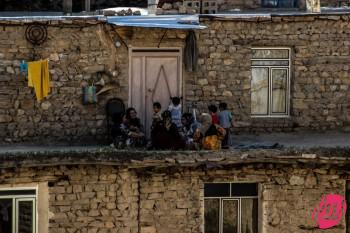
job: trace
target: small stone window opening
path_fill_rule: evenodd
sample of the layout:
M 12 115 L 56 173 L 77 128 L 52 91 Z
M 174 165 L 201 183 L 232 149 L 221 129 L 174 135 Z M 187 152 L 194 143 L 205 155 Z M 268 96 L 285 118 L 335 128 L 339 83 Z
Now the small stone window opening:
M 206 233 L 258 233 L 258 185 L 255 183 L 206 183 L 204 186 L 204 231 Z
M 298 0 L 262 0 L 262 7 L 273 8 L 297 8 L 298 6 Z
M 347 180 L 346 183 L 346 190 L 345 192 L 347 209 L 346 212 L 346 233 L 350 233 L 350 180 Z
M 285 117 L 289 116 L 290 82 L 290 75 L 291 53 L 290 48 L 252 48 L 251 71 L 251 115 L 254 117 Z
M 19 189 L 0 189 L 0 232 L 5 233 L 37 233 L 36 214 L 36 189 Z

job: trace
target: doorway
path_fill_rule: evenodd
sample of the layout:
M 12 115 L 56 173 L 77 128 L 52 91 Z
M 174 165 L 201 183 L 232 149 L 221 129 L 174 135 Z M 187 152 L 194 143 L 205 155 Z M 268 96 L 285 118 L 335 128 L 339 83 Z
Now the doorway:
M 159 102 L 162 106 L 162 111 L 166 110 L 170 103 L 170 97 L 182 97 L 182 58 L 181 49 L 155 49 L 130 49 L 129 80 L 129 106 L 135 108 L 139 116 L 144 127 L 145 132 L 148 138 L 150 134 L 150 128 L 152 123 L 153 107 L 153 102 Z

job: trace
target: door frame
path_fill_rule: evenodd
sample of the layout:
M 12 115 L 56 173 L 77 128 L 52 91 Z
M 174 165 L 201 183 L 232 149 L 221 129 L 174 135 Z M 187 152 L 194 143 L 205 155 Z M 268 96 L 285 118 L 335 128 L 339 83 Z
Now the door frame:
M 181 47 L 164 47 L 160 48 L 154 47 L 130 47 L 128 53 L 129 51 L 129 55 L 128 57 L 129 61 L 128 63 L 129 67 L 128 84 L 129 85 L 128 90 L 128 107 L 132 107 L 131 105 L 131 101 L 132 95 L 131 95 L 132 76 L 131 78 L 132 72 L 132 58 L 134 53 L 136 53 L 140 54 L 144 53 L 145 55 L 151 53 L 149 52 L 159 53 L 163 53 L 164 55 L 169 54 L 169 55 L 173 54 L 178 56 L 179 62 L 178 75 L 179 73 L 179 87 L 180 95 L 182 98 L 182 109 L 184 109 L 185 101 L 185 89 L 183 79 L 183 48 Z M 144 75 L 142 82 L 145 84 L 145 77 Z M 145 73 L 145 67 L 143 67 L 143 73 Z M 145 96 L 145 93 L 142 94 Z

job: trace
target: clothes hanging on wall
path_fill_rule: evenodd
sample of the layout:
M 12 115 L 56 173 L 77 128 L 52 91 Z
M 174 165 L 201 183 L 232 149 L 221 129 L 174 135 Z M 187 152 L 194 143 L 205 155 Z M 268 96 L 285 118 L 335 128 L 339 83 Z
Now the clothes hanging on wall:
M 196 36 L 194 31 L 190 31 L 186 39 L 185 52 L 184 60 L 186 69 L 187 71 L 192 72 L 197 70 L 198 51 L 197 42 Z
M 37 100 L 39 102 L 49 94 L 50 90 L 50 82 L 49 73 L 48 60 L 39 60 L 41 61 L 29 62 L 28 65 L 28 86 L 34 88 Z

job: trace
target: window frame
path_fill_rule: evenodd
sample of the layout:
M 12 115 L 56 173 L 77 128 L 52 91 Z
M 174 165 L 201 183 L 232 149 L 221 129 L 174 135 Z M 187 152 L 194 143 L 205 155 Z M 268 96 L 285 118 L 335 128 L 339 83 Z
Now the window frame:
M 292 55 L 291 53 L 292 51 L 290 47 L 251 47 L 251 53 L 254 50 L 288 50 L 288 54 L 289 54 L 288 58 L 283 59 L 279 58 L 274 59 L 268 58 L 265 59 L 261 58 L 250 58 L 251 64 L 251 78 L 250 83 L 253 79 L 252 74 L 252 68 L 268 68 L 268 102 L 267 100 L 268 105 L 267 114 L 254 114 L 250 113 L 251 118 L 289 118 L 290 116 L 291 89 L 291 66 L 292 58 L 291 60 Z M 281 70 L 287 69 L 287 73 L 286 104 L 286 109 L 285 113 L 273 113 L 273 109 L 272 102 L 273 101 L 272 94 L 273 96 L 272 89 L 273 84 L 272 75 L 272 71 L 279 69 L 283 69 Z M 278 65 L 274 66 L 270 65 L 252 65 L 252 61 L 288 61 L 288 66 Z M 252 104 L 250 106 L 252 109 Z M 252 93 L 249 94 L 252 96 Z M 251 82 L 250 85 L 251 88 Z
M 205 201 L 210 199 L 219 200 L 219 232 L 217 233 L 223 233 L 223 202 L 226 201 L 237 201 L 238 206 L 237 215 L 238 219 L 237 220 L 237 233 L 241 233 L 242 227 L 241 225 L 242 221 L 242 208 L 241 210 L 242 204 L 242 199 L 256 199 L 258 208 L 257 210 L 257 214 L 258 216 L 256 220 L 257 222 L 257 228 L 258 226 L 257 232 L 260 232 L 260 222 L 259 218 L 260 212 L 260 203 L 259 199 L 260 193 L 260 187 L 259 183 L 253 182 L 205 182 L 204 185 L 205 187 L 205 184 L 215 184 L 226 183 L 230 184 L 230 197 L 218 196 L 205 197 L 205 195 L 203 195 L 204 198 L 203 203 L 205 203 Z M 247 183 L 256 184 L 257 186 L 257 195 L 255 196 L 232 196 L 232 192 L 231 194 L 232 189 L 231 184 L 245 184 Z M 203 231 L 204 233 L 205 231 L 205 216 L 203 215 L 204 220 Z M 205 214 L 205 204 L 203 206 L 204 212 Z
M 11 199 L 12 201 L 12 233 L 20 233 L 18 228 L 19 210 L 19 203 L 22 201 L 30 201 L 34 204 L 32 209 L 33 213 L 33 233 L 37 233 L 38 231 L 38 210 L 37 203 L 38 187 L 14 187 L 12 188 L 0 188 L 0 191 L 6 191 L 31 190 L 35 191 L 35 194 L 15 195 L 5 195 L 1 196 L 0 194 L 0 199 Z

